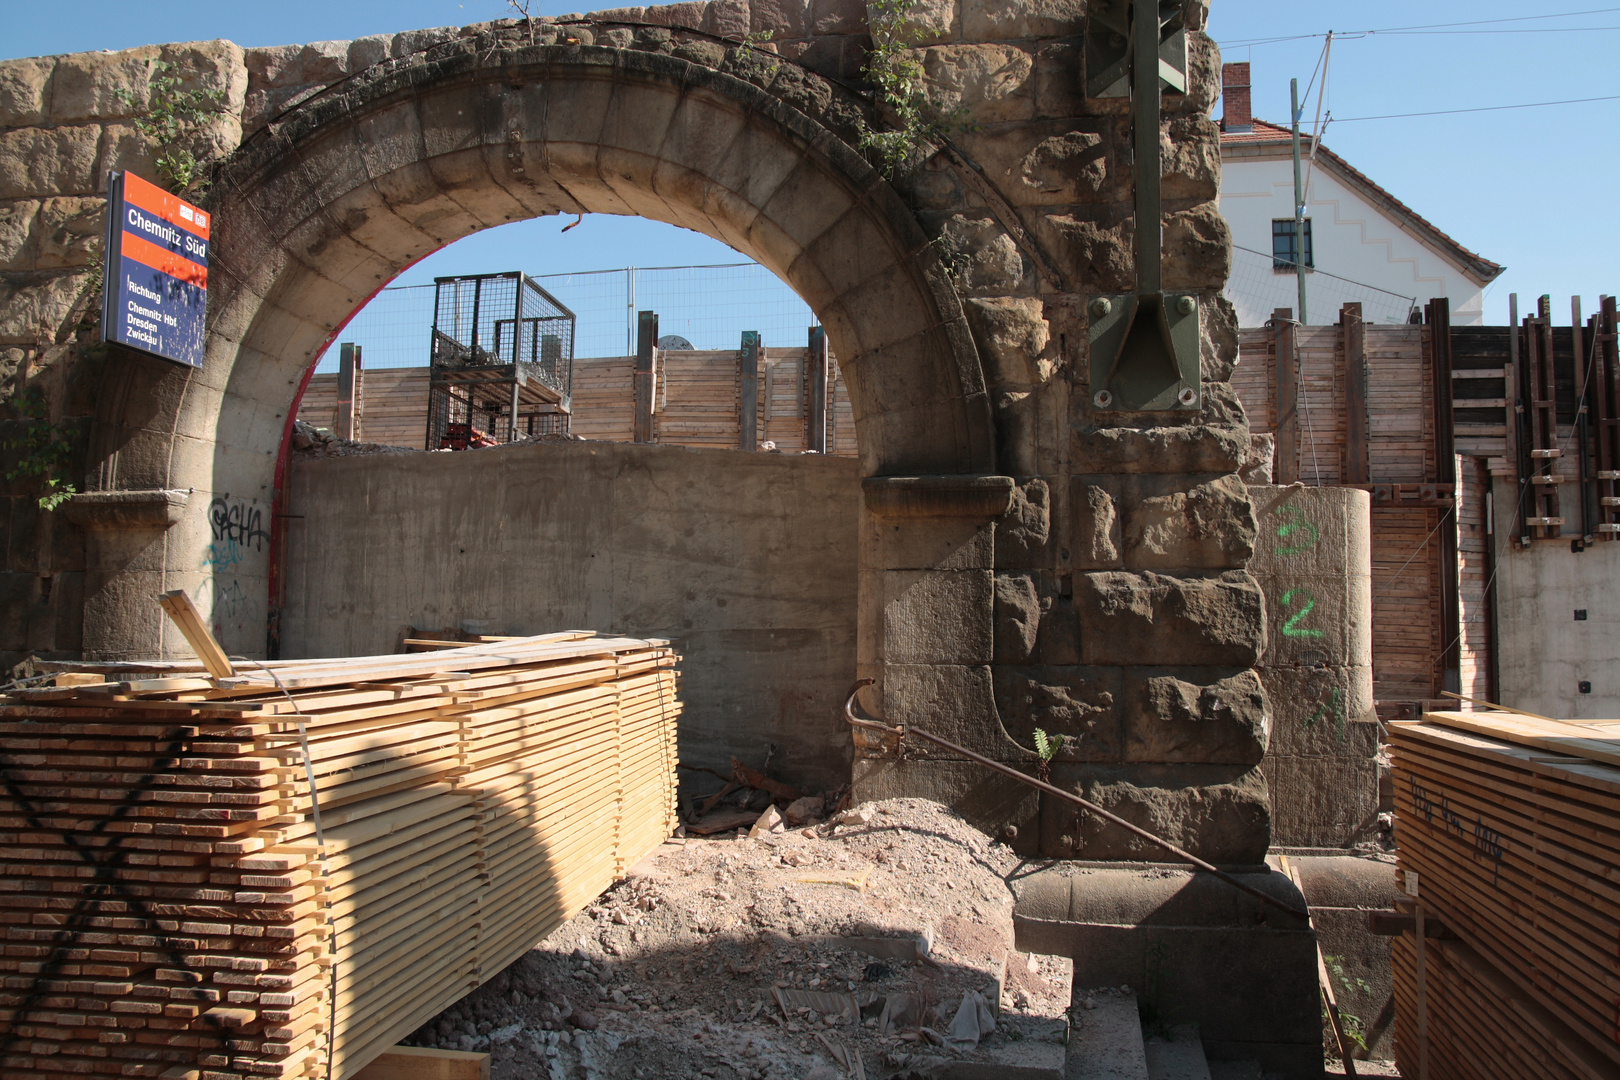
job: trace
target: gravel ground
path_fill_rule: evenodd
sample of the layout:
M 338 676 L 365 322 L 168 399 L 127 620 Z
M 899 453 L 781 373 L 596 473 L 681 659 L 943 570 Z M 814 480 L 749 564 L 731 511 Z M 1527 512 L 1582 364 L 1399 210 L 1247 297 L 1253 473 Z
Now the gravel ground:
M 919 799 L 865 804 L 825 822 L 758 835 L 667 842 L 629 876 L 500 975 L 417 1031 L 406 1043 L 491 1052 L 493 1080 L 619 1080 L 688 1077 L 788 1080 L 933 1076 L 949 1061 L 1046 1052 L 1065 1035 L 1071 967 L 1067 958 L 1023 956 L 1010 951 L 1012 898 L 1006 880 L 1019 863 L 1014 855 L 940 805 Z M 849 939 L 889 938 L 866 946 L 880 953 L 922 937 L 929 941 L 925 959 L 872 955 Z M 995 1022 L 977 1046 L 950 1041 L 953 1021 L 975 1033 Z M 1001 1014 L 979 1016 L 974 991 Z

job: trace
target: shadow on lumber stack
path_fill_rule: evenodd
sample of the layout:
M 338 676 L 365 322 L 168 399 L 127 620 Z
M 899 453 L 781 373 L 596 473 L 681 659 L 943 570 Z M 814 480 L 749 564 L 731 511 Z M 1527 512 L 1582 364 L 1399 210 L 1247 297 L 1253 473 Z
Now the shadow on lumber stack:
M 1620 805 L 1620 722 L 1554 721 L 1514 714 L 1436 712 L 1421 721 L 1389 724 L 1397 802 L 1396 841 L 1405 888 L 1427 915 L 1439 918 L 1456 940 L 1417 939 L 1402 933 L 1394 947 L 1398 1062 L 1405 1076 L 1420 1076 L 1419 1058 L 1426 1055 L 1429 1080 L 1504 1078 L 1608 1080 L 1620 1075 Z
M 0 700 L 0 927 L 7 945 L 0 963 L 0 1072 L 10 1080 L 95 1075 L 231 1080 L 253 1077 L 351 1077 L 400 1038 L 495 974 L 621 877 L 675 828 L 676 656 L 666 642 L 572 634 L 481 643 L 410 655 L 277 662 L 224 679 L 203 678 L 199 664 L 77 665 L 54 686 L 17 691 Z

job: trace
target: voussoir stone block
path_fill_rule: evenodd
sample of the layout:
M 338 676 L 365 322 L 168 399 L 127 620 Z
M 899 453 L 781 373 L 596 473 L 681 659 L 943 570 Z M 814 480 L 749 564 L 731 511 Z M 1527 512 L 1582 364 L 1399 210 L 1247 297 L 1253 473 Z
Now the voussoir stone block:
M 1249 667 L 1257 661 L 1266 643 L 1265 603 L 1258 585 L 1248 573 L 1236 570 L 1211 578 L 1183 578 L 1159 574 L 1110 571 L 1076 574 L 1074 585 L 1076 606 L 1079 613 L 1082 656 L 1086 663 L 1127 666 L 1143 664 Z
M 1262 862 L 1270 842 L 1271 814 L 1266 778 L 1259 768 L 1224 765 L 1097 765 L 1054 762 L 1051 782 L 1091 801 L 1134 824 L 1206 860 L 1224 865 L 1254 865 Z M 1176 861 L 1164 849 L 1101 818 L 1053 797 L 1043 799 L 1041 852 L 1049 856 L 1093 860 Z
M 1256 529 L 1254 510 L 1245 486 L 1235 474 L 1193 484 L 1179 477 L 1135 476 L 1127 486 L 1127 519 L 1124 534 L 1124 564 L 1133 569 L 1169 570 L 1241 568 L 1254 550 Z
M 1148 763 L 1214 763 L 1256 765 L 1263 759 L 1268 743 L 1267 693 L 1254 671 L 1244 671 L 1218 679 L 1216 671 L 1203 676 L 1210 681 L 1192 682 L 1186 677 L 1201 675 L 1196 669 L 1171 672 L 1151 669 L 1124 669 L 1125 761 Z

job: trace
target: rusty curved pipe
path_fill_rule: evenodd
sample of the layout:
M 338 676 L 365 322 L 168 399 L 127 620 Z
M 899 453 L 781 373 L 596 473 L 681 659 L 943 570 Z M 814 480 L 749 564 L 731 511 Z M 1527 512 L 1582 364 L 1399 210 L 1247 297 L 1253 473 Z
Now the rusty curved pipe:
M 1074 804 L 1148 841 L 1197 869 L 1213 875 L 1265 903 L 1299 918 L 1309 920 L 1309 912 L 1295 907 L 1254 887 L 1170 842 L 1120 817 L 1088 800 L 967 749 L 919 728 L 888 724 L 856 716 L 854 709 L 859 690 L 874 683 L 875 679 L 867 678 L 857 681 L 847 698 L 844 710 L 845 719 L 852 727 L 874 731 L 903 740 L 908 735 L 930 742 L 990 769 L 1020 781 L 1043 792 Z

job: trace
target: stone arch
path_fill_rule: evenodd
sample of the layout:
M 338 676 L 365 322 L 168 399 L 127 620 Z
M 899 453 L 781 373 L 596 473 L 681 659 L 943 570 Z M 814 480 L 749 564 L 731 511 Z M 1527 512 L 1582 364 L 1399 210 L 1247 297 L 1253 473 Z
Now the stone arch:
M 468 39 L 368 69 L 301 105 L 245 144 L 216 181 L 206 364 L 195 374 L 136 358 L 117 371 L 103 396 L 91 454 L 102 462 L 102 489 L 193 489 L 210 494 L 182 511 L 165 549 L 202 550 L 221 500 L 242 500 L 269 525 L 278 449 L 304 375 L 350 314 L 410 263 L 472 231 L 559 211 L 631 214 L 692 228 L 755 258 L 792 285 L 823 320 L 850 388 L 865 475 L 994 473 L 991 411 L 975 347 L 950 279 L 913 214 L 877 172 L 829 128 L 749 82 L 668 54 L 575 45 L 501 46 Z M 104 588 L 87 613 L 87 653 L 96 654 L 101 631 L 116 653 L 161 651 L 163 625 L 119 596 L 157 584 L 200 592 L 233 651 L 259 651 L 267 612 L 255 599 L 269 595 L 269 550 L 253 550 L 235 569 L 240 596 L 209 596 L 219 577 L 205 568 L 176 565 L 126 570 L 122 587 Z

